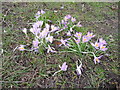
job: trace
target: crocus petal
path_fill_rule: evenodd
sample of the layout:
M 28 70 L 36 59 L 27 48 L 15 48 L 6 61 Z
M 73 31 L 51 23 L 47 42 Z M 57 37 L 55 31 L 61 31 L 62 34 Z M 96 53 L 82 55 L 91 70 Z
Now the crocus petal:
M 82 42 L 84 43 L 89 41 L 90 40 L 85 34 L 82 38 Z
M 65 22 L 66 21 L 71 18 L 71 15 L 66 15 L 64 18 Z
M 53 50 L 55 48 L 51 47 L 50 46 L 49 44 L 48 46 L 47 53 L 52 52 L 57 52 Z
M 78 27 L 82 27 L 82 26 L 79 21 L 76 26 Z
M 98 57 L 96 57 L 95 55 L 94 60 L 95 65 L 96 63 L 100 63 L 100 62 L 99 58 L 100 60 L 103 55 L 102 55 Z
M 63 71 L 66 71 L 68 66 L 67 64 L 66 66 L 66 62 L 64 62 L 61 67 L 62 72 Z
M 50 42 L 51 44 L 53 41 L 53 36 L 48 35 L 48 37 L 46 37 L 46 40 Z
M 82 33 L 80 32 L 76 32 L 76 34 L 74 34 L 74 36 L 80 39 L 82 35 Z
M 27 34 L 27 29 L 25 27 L 22 31 L 26 34 Z
M 23 51 L 27 49 L 23 48 L 27 45 L 20 45 L 18 48 L 18 50 Z
M 100 44 L 97 42 L 94 43 L 96 44 L 91 43 L 91 45 L 97 49 L 99 49 Z
M 34 48 L 38 48 L 39 41 L 38 40 L 38 39 L 34 40 L 33 41 L 33 46 Z
M 67 32 L 67 36 L 71 36 L 71 32 L 69 32 L 71 31 Z
M 72 17 L 71 20 L 73 22 L 77 21 L 76 20 L 76 19 Z
M 100 46 L 100 50 L 103 51 L 105 51 L 109 48 L 106 48 L 106 45 L 105 47 L 102 43 Z
M 106 41 L 101 38 L 99 39 L 99 43 L 105 45 L 103 44 L 107 44 Z
M 45 14 L 45 11 L 41 10 L 41 14 Z

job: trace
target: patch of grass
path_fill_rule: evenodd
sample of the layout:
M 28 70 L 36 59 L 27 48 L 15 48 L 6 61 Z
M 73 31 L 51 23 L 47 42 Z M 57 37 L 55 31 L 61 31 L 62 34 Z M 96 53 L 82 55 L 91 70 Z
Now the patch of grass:
M 94 65 L 93 60 L 94 59 L 87 56 L 89 55 L 85 55 L 84 59 L 82 60 L 84 64 L 83 67 L 82 75 L 81 76 L 77 76 L 75 72 L 76 66 L 74 63 L 79 59 L 83 59 L 82 58 L 73 54 L 68 53 L 58 54 L 38 54 L 31 52 L 23 52 L 17 51 L 13 52 L 13 49 L 20 44 L 24 44 L 28 43 L 32 41 L 27 40 L 24 34 L 21 30 L 25 27 L 29 28 L 29 23 L 34 22 L 33 17 L 34 19 L 34 15 L 38 10 L 43 9 L 45 9 L 49 18 L 55 23 L 57 20 L 61 20 L 66 14 L 70 14 L 75 17 L 76 17 L 76 19 L 81 21 L 85 20 L 87 21 L 100 20 L 104 20 L 105 16 L 101 13 L 107 6 L 114 5 L 111 3 L 86 3 L 92 8 L 92 12 L 90 11 L 86 11 L 86 14 L 82 13 L 81 7 L 82 8 L 81 3 L 3 3 L 3 8 L 4 6 L 3 12 L 3 16 L 5 13 L 3 27 L 3 51 L 4 49 L 3 56 L 2 79 L 3 81 L 7 81 L 9 82 L 4 82 L 2 83 L 3 87 L 9 88 L 14 87 L 16 88 L 23 87 L 27 88 L 32 87 L 44 87 L 42 88 L 49 87 L 63 88 L 67 87 L 76 88 L 87 87 L 85 88 L 92 87 L 100 87 L 100 85 L 109 81 L 109 80 L 113 78 L 107 78 L 107 74 L 112 73 L 119 75 L 118 68 L 118 64 L 116 60 L 117 59 L 117 50 L 116 45 L 117 39 L 116 35 L 111 37 L 107 36 L 104 36 L 104 39 L 108 41 L 107 42 L 109 47 L 109 49 L 106 53 L 110 55 L 100 61 L 103 62 L 99 65 Z M 69 65 L 68 72 L 61 72 L 55 75 L 55 77 L 52 77 L 52 74 L 60 69 L 57 65 L 62 65 L 63 62 L 67 62 Z M 89 30 L 94 30 L 94 25 L 92 26 L 85 27 L 80 31 L 82 32 L 86 32 Z M 116 15 L 110 10 L 106 13 L 109 15 Z M 17 83 L 13 81 L 22 81 Z M 61 6 L 64 6 L 64 8 L 60 9 Z M 59 12 L 54 12 L 54 10 L 58 11 Z M 4 32 L 5 29 L 6 32 Z

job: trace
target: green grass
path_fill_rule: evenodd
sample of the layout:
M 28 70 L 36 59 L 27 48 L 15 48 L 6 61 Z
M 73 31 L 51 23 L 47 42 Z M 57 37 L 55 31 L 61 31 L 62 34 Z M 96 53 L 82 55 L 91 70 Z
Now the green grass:
M 106 58 L 100 61 L 103 63 L 101 64 L 94 65 L 93 60 L 93 58 L 87 55 L 83 58 L 80 57 L 70 53 L 48 54 L 37 54 L 33 52 L 21 52 L 17 50 L 14 53 L 13 50 L 17 45 L 29 43 L 33 40 L 29 41 L 25 41 L 27 40 L 24 34 L 21 30 L 23 27 L 29 28 L 29 23 L 33 22 L 34 15 L 38 10 L 42 9 L 46 9 L 46 13 L 48 11 L 48 18 L 52 19 L 54 24 L 57 20 L 61 20 L 66 14 L 70 14 L 75 17 L 79 21 L 87 21 L 104 20 L 105 18 L 103 14 L 101 13 L 102 11 L 107 12 L 106 14 L 110 16 L 114 16 L 116 12 L 111 10 L 107 7 L 105 6 L 110 6 L 114 4 L 115 3 L 86 3 L 92 8 L 91 10 L 95 12 L 88 11 L 87 12 L 85 8 L 85 15 L 82 10 L 82 5 L 79 3 L 23 3 L 25 4 L 17 3 L 8 3 L 8 5 L 4 5 L 1 7 L 9 8 L 11 11 L 7 13 L 8 14 L 2 18 L 4 18 L 4 22 L 6 26 L 3 26 L 3 30 L 6 30 L 6 32 L 3 32 L 2 40 L 3 42 L 3 51 L 4 49 L 2 60 L 3 63 L 2 68 L 2 81 L 7 81 L 9 82 L 4 82 L 2 83 L 3 87 L 9 88 L 14 87 L 16 88 L 23 87 L 27 88 L 32 87 L 41 87 L 46 88 L 44 87 L 67 88 L 65 87 L 77 88 L 84 87 L 82 88 L 95 87 L 100 87 L 100 85 L 107 82 L 107 83 L 113 78 L 107 78 L 107 74 L 112 73 L 118 75 L 120 75 L 118 71 L 117 52 L 117 48 L 113 48 L 118 46 L 116 45 L 117 39 L 118 38 L 114 34 L 112 38 L 104 33 L 102 35 L 107 42 L 109 47 L 109 50 L 105 53 L 107 53 L 111 56 L 106 56 Z M 83 63 L 84 63 L 83 68 L 82 76 L 76 76 L 76 73 L 74 72 L 76 68 L 75 61 L 79 59 L 82 59 Z M 57 66 L 59 65 L 63 65 L 61 64 L 66 61 L 69 66 L 69 67 L 67 72 L 61 72 L 55 75 L 55 77 L 52 77 L 52 74 L 61 69 Z M 96 26 L 94 25 L 85 26 L 88 24 L 84 23 L 82 24 L 86 27 L 81 30 L 86 32 L 86 31 L 90 30 L 96 32 L 97 28 L 93 28 Z M 60 8 L 63 4 L 64 7 L 61 11 Z M 57 13 L 53 12 L 53 10 L 57 10 L 58 12 Z M 13 81 L 23 81 L 17 83 Z M 106 10 L 106 8 L 110 11 L 104 11 L 104 9 Z M 2 14 L 5 15 L 7 11 Z M 8 6 L 11 5 L 13 6 L 13 7 Z M 16 6 L 15 8 L 14 6 L 15 4 Z M 49 14 L 50 13 L 52 13 L 52 15 Z

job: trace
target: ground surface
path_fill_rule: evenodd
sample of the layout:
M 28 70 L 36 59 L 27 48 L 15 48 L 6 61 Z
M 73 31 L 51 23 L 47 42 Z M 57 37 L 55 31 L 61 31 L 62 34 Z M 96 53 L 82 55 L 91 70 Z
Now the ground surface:
M 46 88 L 63 88 L 67 87 L 74 88 L 94 88 L 92 87 L 101 88 L 105 87 L 110 88 L 118 88 L 120 83 L 119 77 L 120 73 L 118 71 L 118 64 L 117 41 L 118 41 L 117 37 L 118 25 L 117 27 L 118 19 L 118 8 L 117 3 L 62 3 L 28 3 L 10 3 L 6 2 L 8 3 L 2 3 L 2 17 L 3 15 L 2 22 L 2 27 L 3 33 L 2 37 L 3 43 L 3 60 L 2 77 L 2 81 L 7 81 L 2 83 L 3 87 L 10 88 L 10 87 L 19 88 L 37 87 Z M 71 14 L 71 15 L 76 17 L 81 23 L 85 28 L 85 30 L 89 30 L 94 32 L 98 34 L 99 37 L 104 37 L 108 43 L 109 49 L 106 53 L 106 55 L 102 58 L 102 62 L 101 64 L 93 65 L 95 64 L 91 63 L 91 60 L 87 58 L 87 56 L 84 58 L 83 73 L 81 76 L 77 76 L 75 71 L 74 73 L 74 69 L 75 70 L 73 63 L 80 57 L 74 55 L 74 56 L 69 53 L 51 54 L 42 55 L 40 54 L 36 54 L 32 52 L 26 52 L 20 53 L 22 52 L 18 51 L 13 52 L 13 49 L 21 43 L 26 43 L 26 39 L 24 35 L 21 30 L 23 29 L 21 28 L 29 28 L 29 23 L 33 22 L 33 19 L 36 12 L 42 9 L 46 11 L 58 11 L 53 14 L 59 18 L 63 17 L 67 14 Z M 59 70 L 59 69 L 58 65 L 64 63 L 62 62 L 66 61 L 70 63 L 70 67 L 74 67 L 72 68 L 72 72 L 70 68 L 68 68 L 68 72 L 62 72 L 53 77 L 51 76 L 55 71 Z M 56 20 L 56 17 L 53 17 L 53 20 Z M 60 7 L 65 7 L 63 8 Z

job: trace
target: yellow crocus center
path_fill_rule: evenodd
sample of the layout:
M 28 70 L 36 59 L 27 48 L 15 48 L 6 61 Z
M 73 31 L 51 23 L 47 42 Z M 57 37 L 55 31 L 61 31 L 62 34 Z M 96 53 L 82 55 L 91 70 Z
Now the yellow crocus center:
M 106 47 L 102 46 L 101 48 L 104 49 Z
M 78 36 L 81 36 L 81 34 L 78 34 Z
M 90 34 L 86 36 L 91 37 L 92 37 L 92 34 Z
M 98 43 L 94 46 L 98 47 Z
M 84 38 L 83 41 L 86 41 L 88 39 Z
M 96 59 L 97 63 L 99 60 L 97 57 Z
M 21 50 L 26 49 L 23 47 L 18 48 Z

